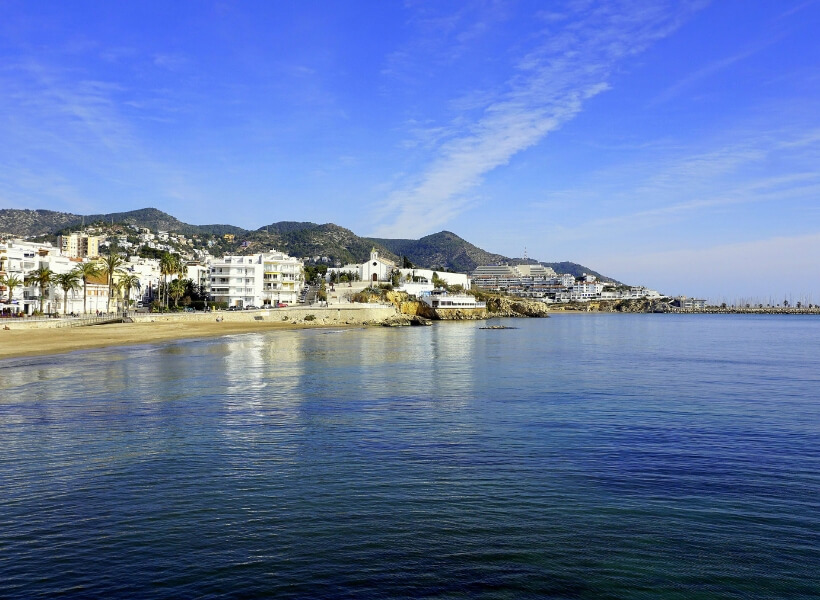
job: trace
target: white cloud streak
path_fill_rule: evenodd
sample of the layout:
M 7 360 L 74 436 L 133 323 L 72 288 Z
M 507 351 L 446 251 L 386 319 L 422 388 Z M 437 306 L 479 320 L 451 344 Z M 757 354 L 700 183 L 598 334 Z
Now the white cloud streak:
M 52 208 L 77 212 L 99 211 L 111 201 L 112 190 L 121 197 L 135 197 L 150 194 L 144 201 L 156 201 L 156 197 L 169 197 L 164 188 L 182 177 L 178 170 L 155 159 L 128 113 L 135 115 L 150 114 L 140 108 L 146 102 L 135 91 L 117 83 L 84 76 L 84 72 L 50 67 L 34 61 L 27 61 L 0 67 L 0 112 L 6 115 L 3 132 L 8 145 L 0 150 L 0 204 L 37 208 Z M 99 192 L 107 186 L 109 191 Z
M 630 206 L 632 210 L 601 215 L 572 226 L 556 226 L 550 237 L 553 242 L 606 240 L 615 231 L 619 236 L 652 230 L 660 225 L 705 214 L 722 208 L 759 204 L 783 203 L 792 200 L 811 202 L 820 190 L 820 173 L 814 167 L 820 159 L 820 131 L 809 130 L 804 132 L 776 131 L 766 135 L 750 134 L 707 150 L 683 152 L 678 151 L 645 161 L 616 165 L 590 177 L 589 187 L 554 192 L 544 201 L 531 204 L 531 209 L 551 211 L 561 204 L 579 200 L 591 201 L 605 194 L 613 200 L 612 207 Z M 765 166 L 771 162 L 789 165 L 789 170 L 780 170 L 774 175 Z
M 608 89 L 608 79 L 613 69 L 626 58 L 642 51 L 653 42 L 669 34 L 697 7 L 659 2 L 636 9 L 633 2 L 609 2 L 595 8 L 581 2 L 572 4 L 563 16 L 549 15 L 539 36 L 537 46 L 518 60 L 513 76 L 505 84 L 504 91 L 488 100 L 477 118 L 467 119 L 462 114 L 446 129 L 450 136 L 443 136 L 440 128 L 436 136 L 442 140 L 431 163 L 412 179 L 393 191 L 381 208 L 380 223 L 376 228 L 376 236 L 420 236 L 445 223 L 470 206 L 473 201 L 469 194 L 491 170 L 507 164 L 517 154 L 539 143 L 545 136 L 576 116 L 583 108 L 584 102 Z M 471 97 L 482 98 L 479 91 Z

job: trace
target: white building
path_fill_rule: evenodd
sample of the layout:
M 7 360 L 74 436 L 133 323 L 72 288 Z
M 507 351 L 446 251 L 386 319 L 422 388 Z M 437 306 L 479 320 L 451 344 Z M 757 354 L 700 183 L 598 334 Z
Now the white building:
M 466 274 L 434 271 L 427 269 L 414 269 L 399 269 L 400 277 L 400 285 L 399 290 L 419 297 L 423 294 L 432 292 L 435 287 L 433 283 L 433 275 L 435 274 L 449 286 L 461 285 L 464 290 L 469 290 L 471 286 L 470 276 Z
M 658 299 L 664 297 L 657 291 L 641 286 L 636 286 L 628 289 L 617 289 L 614 291 L 602 291 L 601 296 L 601 300 L 629 300 L 646 298 L 649 299 Z
M 588 281 L 582 280 L 577 282 L 572 286 L 570 298 L 573 301 L 586 301 L 599 298 L 604 288 L 604 284 L 596 281 Z
M 474 296 L 466 294 L 452 294 L 442 291 L 435 291 L 430 293 L 426 293 L 421 296 L 421 301 L 435 309 L 471 309 L 486 308 L 486 303 L 477 301 Z
M 707 301 L 704 299 L 689 298 L 685 296 L 678 296 L 673 301 L 673 305 L 683 309 L 692 310 L 704 310 L 707 305 Z
M 435 271 L 428 269 L 422 269 L 414 268 L 412 269 L 399 269 L 400 277 L 400 281 L 410 283 L 414 282 L 421 283 L 425 282 L 432 284 L 434 273 L 449 286 L 461 285 L 464 290 L 469 290 L 471 287 L 470 276 L 466 274 L 440 271 Z
M 377 250 L 374 247 L 371 251 L 369 260 L 360 264 L 349 264 L 336 268 L 328 268 L 326 276 L 327 280 L 330 281 L 330 274 L 334 272 L 339 273 L 352 273 L 358 276 L 359 280 L 373 283 L 380 282 L 389 282 L 396 267 L 395 263 L 389 260 L 380 257 Z
M 522 277 L 544 278 L 551 278 L 557 276 L 556 272 L 550 267 L 539 264 L 523 264 L 515 267 L 515 268 Z
M 37 243 L 16 239 L 0 244 L 0 276 L 15 276 L 23 283 L 27 275 L 41 267 L 47 268 L 57 275 L 64 274 L 74 270 L 83 259 L 69 257 L 61 254 L 59 250 L 49 244 Z M 29 314 L 37 310 L 42 310 L 47 313 L 82 313 L 83 303 L 82 281 L 77 289 L 69 292 L 67 297 L 60 287 L 52 283 L 46 286 L 44 296 L 40 299 L 41 289 L 36 283 L 22 284 L 12 289 L 12 305 L 5 302 L 8 298 L 8 289 L 0 289 L 0 309 Z M 89 310 L 105 309 L 108 295 L 107 284 L 99 286 L 95 283 L 91 283 L 87 286 L 89 291 Z M 98 306 L 91 301 L 92 296 L 102 300 Z
M 20 240 L 10 240 L 0 245 L 0 276 L 13 276 L 22 283 L 11 290 L 4 286 L 0 287 L 1 309 L 5 311 L 30 313 L 38 307 L 36 297 L 28 298 L 31 288 L 24 286 L 23 281 L 26 274 L 38 267 L 37 261 L 39 246 Z M 9 292 L 11 291 L 12 302 L 8 304 Z
M 474 285 L 479 288 L 493 291 L 506 290 L 514 286 L 518 285 L 521 277 L 520 273 L 513 267 L 506 265 L 495 264 L 497 265 L 482 265 L 477 267 L 472 274 L 472 280 Z
M 205 262 L 195 261 L 187 261 L 185 268 L 186 272 L 185 277 L 197 285 L 204 291 L 206 295 L 210 295 L 210 264 Z
M 281 252 L 273 252 L 243 256 L 225 256 L 212 262 L 210 266 L 210 277 L 211 295 L 216 302 L 224 302 L 231 306 L 245 307 L 250 305 L 257 306 L 274 305 L 278 303 L 293 303 L 297 302 L 304 279 L 302 262 Z
M 162 278 L 158 259 L 146 258 L 135 256 L 130 256 L 125 269 L 128 273 L 137 277 L 139 281 L 139 290 L 132 290 L 131 295 L 131 299 L 137 302 L 148 302 L 152 299 L 157 297 Z M 170 279 L 176 278 L 173 275 Z

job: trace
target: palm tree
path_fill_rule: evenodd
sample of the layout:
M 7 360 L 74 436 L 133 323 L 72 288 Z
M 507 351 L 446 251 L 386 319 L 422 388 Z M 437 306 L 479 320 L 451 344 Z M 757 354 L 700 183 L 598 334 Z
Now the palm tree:
M 185 278 L 187 271 L 187 266 L 184 260 L 179 256 L 175 254 L 176 266 L 176 273 L 179 278 Z
M 179 279 L 175 279 L 170 283 L 169 288 L 169 294 L 174 300 L 175 304 L 174 305 L 176 309 L 178 306 L 178 300 L 185 294 L 186 286 L 186 281 Z
M 75 271 L 70 271 L 70 272 L 54 275 L 52 279 L 53 283 L 60 287 L 64 293 L 64 301 L 63 314 L 65 317 L 67 310 L 67 298 L 69 291 L 73 291 L 79 289 L 80 275 Z
M 13 296 L 13 292 L 14 288 L 18 287 L 25 282 L 15 275 L 6 275 L 0 276 L 0 285 L 4 286 L 8 288 L 8 304 L 11 304 Z
M 50 268 L 41 265 L 40 267 L 30 272 L 25 276 L 24 283 L 27 285 L 35 285 L 39 287 L 40 291 L 40 312 L 43 312 L 45 298 L 47 294 L 48 287 L 52 281 L 52 278 L 54 274 Z
M 130 304 L 130 294 L 132 289 L 140 290 L 141 285 L 138 276 L 134 274 L 125 274 L 120 278 L 119 285 L 120 289 L 125 293 L 125 303 L 126 309 Z
M 83 298 L 84 302 L 83 307 L 83 313 L 87 314 L 87 283 L 90 278 L 98 277 L 101 274 L 100 265 L 95 262 L 85 262 L 79 264 L 75 267 L 74 271 L 83 282 Z
M 114 283 L 114 276 L 126 273 L 122 267 L 125 263 L 125 260 L 119 255 L 112 252 L 101 260 L 101 265 L 102 273 L 106 275 L 108 279 L 108 307 L 110 310 L 110 304 L 113 297 Z
M 180 260 L 179 262 L 178 256 L 165 252 L 161 257 L 159 262 L 160 272 L 163 277 L 163 285 L 161 289 L 167 290 L 166 291 L 164 303 L 166 307 L 168 306 L 167 281 L 168 275 L 172 275 L 178 273 Z

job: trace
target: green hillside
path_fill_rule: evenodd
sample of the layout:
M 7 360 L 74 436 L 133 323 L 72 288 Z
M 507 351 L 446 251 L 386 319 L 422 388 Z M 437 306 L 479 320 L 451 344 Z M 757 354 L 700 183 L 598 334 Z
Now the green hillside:
M 405 256 L 417 267 L 470 273 L 479 265 L 503 262 L 522 263 L 522 259 L 513 259 L 483 250 L 451 232 L 444 231 L 416 239 L 393 239 L 360 237 L 350 230 L 331 223 L 321 224 L 310 222 L 285 221 L 269 224 L 253 231 L 226 224 L 194 225 L 185 223 L 156 208 L 145 208 L 132 211 L 102 214 L 82 215 L 44 210 L 0 209 L 0 233 L 24 237 L 52 237 L 60 233 L 95 224 L 106 226 L 126 224 L 149 229 L 154 232 L 159 230 L 201 237 L 200 244 L 206 239 L 216 240 L 218 244 L 211 249 L 217 252 L 248 254 L 273 248 L 301 258 L 325 257 L 333 264 L 361 263 L 367 259 L 372 248 L 376 247 L 383 256 L 399 264 Z M 570 273 L 576 276 L 586 273 L 593 274 L 604 280 L 615 281 L 585 266 L 566 261 L 540 263 L 554 268 L 557 273 Z M 226 234 L 234 234 L 233 242 L 221 238 Z
M 459 272 L 471 272 L 477 266 L 507 260 L 504 256 L 487 252 L 473 245 L 452 232 L 443 231 L 416 240 L 408 239 L 393 239 L 369 238 L 371 242 L 385 248 L 397 256 L 405 256 L 416 266 L 434 269 L 447 270 Z

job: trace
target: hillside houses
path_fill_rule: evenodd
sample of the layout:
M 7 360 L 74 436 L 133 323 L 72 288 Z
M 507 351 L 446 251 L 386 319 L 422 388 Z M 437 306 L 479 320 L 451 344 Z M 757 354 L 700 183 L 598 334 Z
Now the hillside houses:
M 580 278 L 569 274 L 557 274 L 553 269 L 539 265 L 479 265 L 470 277 L 475 288 L 488 291 L 501 292 L 521 297 L 536 299 L 547 303 L 586 302 L 594 300 L 630 300 L 646 298 L 655 299 L 662 297 L 659 292 L 643 287 L 618 286 L 599 281 L 596 276 L 584 273 Z
M 79 265 L 89 262 L 101 264 L 99 256 L 75 256 L 80 249 L 89 247 L 88 243 L 75 238 L 57 246 L 45 243 L 16 239 L 0 242 L 0 312 L 5 314 L 60 313 L 107 312 L 122 309 L 125 295 L 137 306 L 148 304 L 161 297 L 160 287 L 177 279 L 184 279 L 206 296 L 217 302 L 224 302 L 231 306 L 266 305 L 298 301 L 303 286 L 303 263 L 285 253 L 273 251 L 249 256 L 226 256 L 216 259 L 202 252 L 197 256 L 193 253 L 179 262 L 178 271 L 164 273 L 161 259 L 127 255 L 114 276 L 114 289 L 125 276 L 134 276 L 138 283 L 126 295 L 122 291 L 109 298 L 109 280 L 104 274 L 79 280 L 76 288 L 65 293 L 52 278 L 41 288 L 39 284 L 31 281 L 31 274 L 40 268 L 54 276 L 76 271 Z M 166 239 L 184 243 L 184 236 L 169 234 Z M 148 236 L 143 230 L 139 235 Z M 15 286 L 5 285 L 11 281 Z
M 177 279 L 185 280 L 188 291 L 182 296 L 175 295 L 174 305 L 188 295 L 188 302 L 223 302 L 233 307 L 263 306 L 297 302 L 304 297 L 304 260 L 329 266 L 336 259 L 323 253 L 312 254 L 306 259 L 298 259 L 272 249 L 267 250 L 256 240 L 251 243 L 227 245 L 232 236 L 221 231 L 186 235 L 165 228 L 156 231 L 126 223 L 96 224 L 77 231 L 63 232 L 55 244 L 16 239 L 0 242 L 0 278 L 10 275 L 17 282 L 35 268 L 45 267 L 55 274 L 67 273 L 82 263 L 99 261 L 113 253 L 123 257 L 122 273 L 114 276 L 114 287 L 126 274 L 137 279 L 139 286 L 131 290 L 130 299 L 135 304 L 145 306 L 160 299 L 167 307 L 169 298 L 165 286 Z M 657 291 L 638 286 L 631 287 L 600 280 L 590 273 L 577 277 L 540 264 L 487 264 L 476 267 L 472 273 L 455 273 L 441 269 L 403 268 L 381 255 L 377 247 L 372 247 L 368 259 L 362 262 L 327 268 L 325 276 L 327 283 L 359 281 L 364 285 L 392 284 L 399 289 L 419 297 L 438 288 L 476 289 L 504 293 L 548 303 L 627 300 L 662 297 Z M 4 308 L 29 313 L 39 310 L 77 312 L 83 295 L 70 290 L 67 297 L 52 283 L 44 295 L 36 285 L 17 283 L 12 291 L 4 288 L 0 279 L 0 303 L 11 295 L 13 304 Z M 123 304 L 123 293 L 109 297 L 107 282 L 93 293 L 95 310 L 114 310 Z M 173 272 L 163 272 L 159 261 L 166 255 L 178 256 L 181 265 Z

